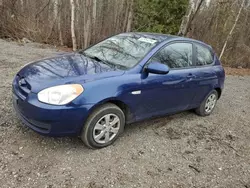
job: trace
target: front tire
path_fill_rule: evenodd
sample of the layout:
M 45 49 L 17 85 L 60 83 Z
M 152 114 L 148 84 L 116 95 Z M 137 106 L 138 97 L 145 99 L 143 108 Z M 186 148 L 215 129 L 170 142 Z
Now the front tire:
M 214 90 L 210 92 L 198 108 L 195 109 L 195 111 L 198 115 L 202 116 L 206 116 L 210 115 L 213 111 L 216 105 L 218 98 L 218 92 L 215 90 Z
M 117 106 L 111 103 L 107 103 L 99 107 L 92 112 L 88 118 L 84 126 L 81 134 L 81 138 L 85 145 L 90 148 L 96 149 L 105 147 L 111 145 L 119 136 L 123 131 L 124 130 L 125 122 L 125 116 L 122 110 Z

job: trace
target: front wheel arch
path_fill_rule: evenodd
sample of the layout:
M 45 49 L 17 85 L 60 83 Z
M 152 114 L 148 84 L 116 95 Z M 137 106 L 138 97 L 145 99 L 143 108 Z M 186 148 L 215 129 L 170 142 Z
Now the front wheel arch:
M 114 104 L 120 108 L 123 112 L 125 116 L 125 118 L 126 124 L 131 122 L 135 119 L 134 114 L 131 110 L 131 107 L 130 109 L 129 105 L 122 101 L 117 99 L 118 98 L 107 98 L 109 99 L 105 99 L 97 103 L 90 109 L 87 118 L 86 116 L 86 120 L 94 110 L 103 105 L 107 103 L 111 103 Z M 83 123 L 85 123 L 84 121 Z

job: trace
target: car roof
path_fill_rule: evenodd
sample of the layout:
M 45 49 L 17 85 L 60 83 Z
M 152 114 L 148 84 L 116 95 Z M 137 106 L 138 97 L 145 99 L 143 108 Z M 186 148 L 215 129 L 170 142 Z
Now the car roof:
M 158 33 L 141 32 L 140 32 L 130 32 L 126 33 L 120 33 L 123 35 L 135 35 L 139 37 L 144 37 L 156 40 L 159 42 L 165 41 L 165 40 L 174 38 L 178 38 L 178 36 L 171 35 Z
M 136 32 L 133 34 L 140 35 L 143 37 L 146 37 L 154 39 L 160 42 L 167 40 L 173 39 L 176 38 L 180 38 L 180 37 L 172 35 L 166 34 L 156 33 L 140 32 Z
M 144 32 L 129 32 L 127 33 L 121 33 L 124 34 L 130 34 L 137 35 L 139 37 L 143 37 L 150 38 L 156 40 L 160 43 L 164 41 L 175 40 L 181 40 L 185 41 L 196 42 L 204 45 L 210 48 L 211 50 L 211 48 L 212 47 L 207 44 L 201 41 L 185 37 L 178 36 L 167 34 L 158 33 Z

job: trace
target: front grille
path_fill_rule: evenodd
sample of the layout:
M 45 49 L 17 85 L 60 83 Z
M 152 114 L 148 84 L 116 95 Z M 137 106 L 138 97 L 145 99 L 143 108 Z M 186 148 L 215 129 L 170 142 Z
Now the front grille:
M 30 92 L 31 91 L 31 87 L 30 85 L 25 78 L 21 77 L 18 74 L 15 78 L 14 82 L 13 83 L 13 89 L 17 96 L 18 96 L 22 99 L 25 100 Z

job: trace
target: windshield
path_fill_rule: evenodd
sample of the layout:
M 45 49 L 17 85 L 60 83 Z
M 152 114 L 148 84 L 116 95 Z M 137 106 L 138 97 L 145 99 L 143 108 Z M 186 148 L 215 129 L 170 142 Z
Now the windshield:
M 111 65 L 124 68 L 124 69 L 128 69 L 136 65 L 157 43 L 157 40 L 145 37 L 134 35 L 124 35 L 120 34 L 122 35 L 117 35 L 107 39 L 85 50 L 83 53 L 87 56 Z

